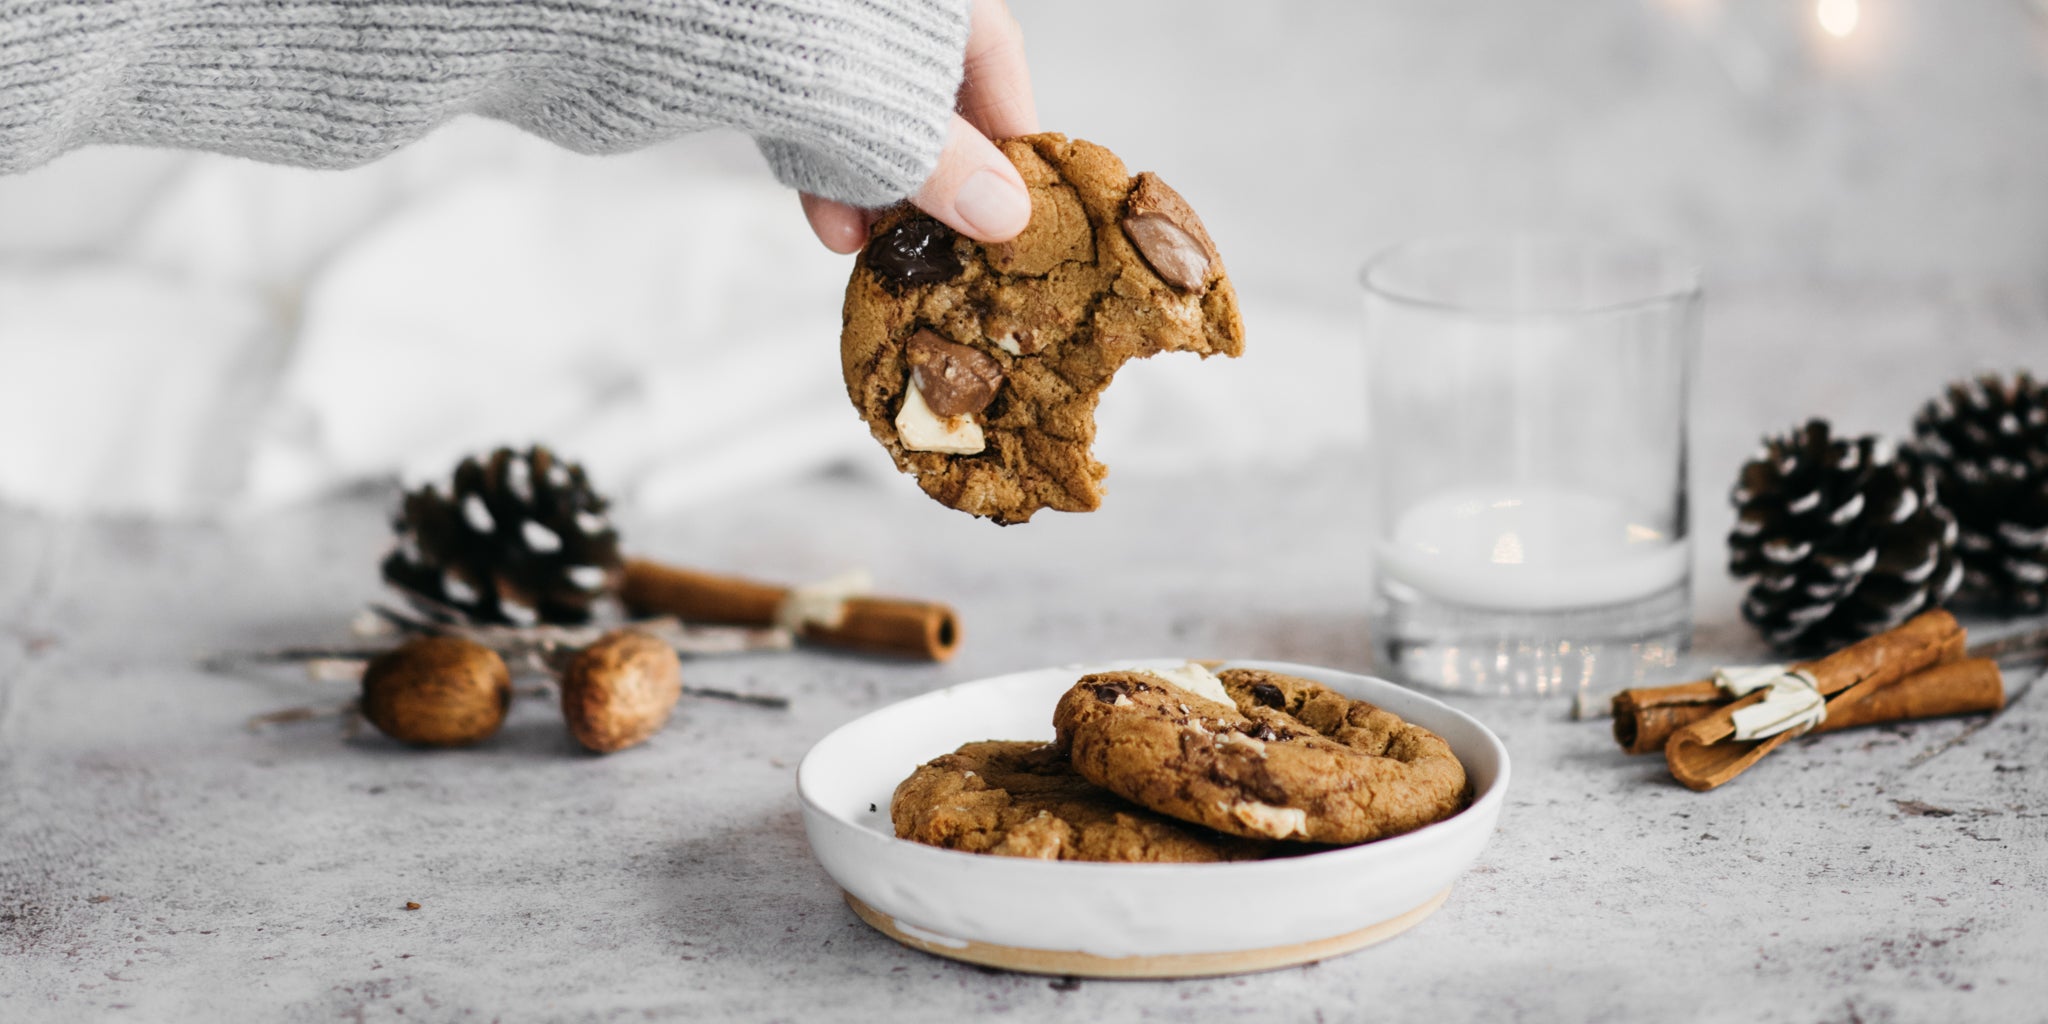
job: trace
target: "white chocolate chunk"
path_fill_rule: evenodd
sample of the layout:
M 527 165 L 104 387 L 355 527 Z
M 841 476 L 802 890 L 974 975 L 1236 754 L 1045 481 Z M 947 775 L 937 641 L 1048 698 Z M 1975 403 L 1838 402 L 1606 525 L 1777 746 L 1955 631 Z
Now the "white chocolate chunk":
M 1231 805 L 1230 812 L 1235 819 L 1258 833 L 1282 840 L 1297 835 L 1306 835 L 1306 811 L 1298 808 L 1284 808 L 1256 802 L 1244 802 Z
M 1262 758 L 1266 752 L 1266 746 L 1263 740 L 1240 733 L 1227 731 L 1219 735 L 1218 745 L 1243 745 Z
M 1021 346 L 1013 333 L 1007 333 L 1000 337 L 993 339 L 995 345 L 1000 349 L 1014 356 L 1022 356 L 1023 352 Z
M 1234 705 L 1219 678 L 1202 665 L 1191 661 L 1181 666 L 1170 669 L 1149 669 L 1141 670 L 1197 695 L 1228 706 Z
M 895 422 L 900 442 L 906 449 L 951 454 L 973 454 L 981 452 L 987 445 L 981 426 L 970 416 L 964 415 L 941 419 L 930 408 L 914 381 L 906 381 L 906 395 Z

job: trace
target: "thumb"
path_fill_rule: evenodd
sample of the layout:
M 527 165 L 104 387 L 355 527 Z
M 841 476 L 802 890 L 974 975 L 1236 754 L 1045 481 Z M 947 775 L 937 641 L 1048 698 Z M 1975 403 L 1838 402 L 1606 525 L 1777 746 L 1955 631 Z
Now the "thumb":
M 1006 242 L 1020 233 L 1030 220 L 1031 206 L 1028 192 L 1020 175 L 999 149 L 964 119 L 956 115 L 936 168 L 912 201 L 916 206 L 969 237 L 985 242 Z

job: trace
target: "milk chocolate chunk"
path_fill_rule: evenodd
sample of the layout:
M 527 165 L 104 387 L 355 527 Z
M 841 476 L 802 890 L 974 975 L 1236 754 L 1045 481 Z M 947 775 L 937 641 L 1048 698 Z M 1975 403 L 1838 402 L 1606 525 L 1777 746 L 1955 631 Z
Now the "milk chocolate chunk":
M 921 217 L 912 217 L 897 225 L 872 243 L 867 254 L 867 262 L 880 279 L 895 292 L 913 286 L 950 280 L 961 274 L 962 264 L 954 248 L 955 233 L 936 221 Z
M 1123 215 L 1122 228 L 1146 262 L 1164 280 L 1183 291 L 1198 292 L 1203 290 L 1217 251 L 1197 216 L 1183 198 L 1151 172 L 1139 174 Z
M 969 346 L 949 341 L 930 329 L 920 329 L 906 342 L 905 351 L 914 384 L 931 410 L 942 418 L 977 413 L 988 406 L 1004 382 L 1004 373 L 994 357 Z

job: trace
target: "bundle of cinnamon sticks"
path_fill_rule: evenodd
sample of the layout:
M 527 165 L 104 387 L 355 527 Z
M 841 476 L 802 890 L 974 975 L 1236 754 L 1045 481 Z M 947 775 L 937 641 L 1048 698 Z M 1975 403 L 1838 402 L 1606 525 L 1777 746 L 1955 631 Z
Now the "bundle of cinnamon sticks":
M 1745 694 L 1741 675 L 1724 672 L 1715 679 L 1622 691 L 1612 699 L 1615 738 L 1628 754 L 1663 751 L 1674 779 L 1695 790 L 1708 790 L 1728 782 L 1794 736 L 1882 722 L 1991 711 L 2004 707 L 2005 693 L 1997 661 L 1965 656 L 1965 632 L 1950 613 L 1940 610 L 1923 613 L 1900 626 L 1815 661 L 1766 669 L 1764 682 Z M 1792 708 L 1788 721 L 1772 723 L 1773 711 L 1766 703 Z

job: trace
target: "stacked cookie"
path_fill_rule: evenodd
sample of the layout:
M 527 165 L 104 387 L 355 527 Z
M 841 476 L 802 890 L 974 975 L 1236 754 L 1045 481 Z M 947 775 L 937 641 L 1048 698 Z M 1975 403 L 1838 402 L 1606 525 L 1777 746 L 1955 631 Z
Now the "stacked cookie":
M 1201 862 L 1246 860 L 1302 852 L 1312 845 L 1349 845 L 1411 831 L 1456 813 L 1468 799 L 1465 771 L 1442 737 L 1368 703 L 1345 697 L 1310 680 L 1260 670 L 1234 669 L 1215 674 L 1192 663 L 1180 669 L 1106 672 L 1083 677 L 1063 695 L 1054 711 L 1055 743 L 987 741 L 970 744 L 921 766 L 895 790 L 890 812 L 898 837 L 950 849 L 1043 859 L 1144 862 Z

